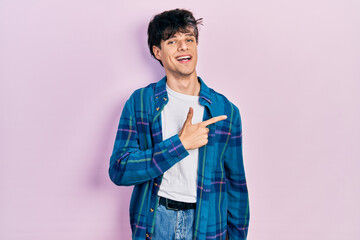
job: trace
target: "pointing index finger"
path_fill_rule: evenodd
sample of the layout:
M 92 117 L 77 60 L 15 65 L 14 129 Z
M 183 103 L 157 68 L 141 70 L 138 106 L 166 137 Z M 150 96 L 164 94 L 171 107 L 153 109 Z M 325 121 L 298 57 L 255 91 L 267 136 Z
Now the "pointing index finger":
M 226 115 L 222 115 L 220 116 L 214 117 L 205 121 L 204 120 L 201 124 L 205 126 L 207 126 L 211 124 L 215 123 L 219 121 L 225 120 L 227 117 Z

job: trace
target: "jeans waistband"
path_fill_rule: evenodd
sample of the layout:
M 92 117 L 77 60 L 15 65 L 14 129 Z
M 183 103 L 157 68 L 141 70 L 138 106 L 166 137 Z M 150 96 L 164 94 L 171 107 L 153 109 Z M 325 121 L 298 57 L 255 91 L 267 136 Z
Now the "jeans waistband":
M 167 209 L 172 210 L 184 210 L 195 209 L 196 207 L 196 203 L 189 203 L 176 201 L 162 197 L 160 197 L 159 204 L 165 206 Z

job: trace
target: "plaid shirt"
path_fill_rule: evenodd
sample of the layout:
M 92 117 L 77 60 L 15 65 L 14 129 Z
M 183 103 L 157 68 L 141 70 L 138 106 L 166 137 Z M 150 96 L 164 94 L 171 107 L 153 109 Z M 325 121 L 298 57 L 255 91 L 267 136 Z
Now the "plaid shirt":
M 161 113 L 168 100 L 166 88 L 166 76 L 162 80 L 135 91 L 128 100 L 125 105 L 120 119 L 113 152 L 110 160 L 109 175 L 112 181 L 117 185 L 135 185 L 130 204 L 130 220 L 133 239 L 151 239 L 154 229 L 154 223 L 158 200 L 157 194 L 162 179 L 163 173 L 188 155 L 177 134 L 165 140 L 162 139 Z M 199 161 L 197 181 L 197 204 L 195 212 L 194 239 L 224 239 L 227 234 L 230 239 L 246 239 L 249 222 L 249 207 L 248 194 L 244 170 L 242 152 L 242 133 L 239 109 L 222 95 L 207 87 L 202 80 L 198 78 L 201 85 L 199 100 L 200 104 L 205 106 L 203 121 L 219 115 L 228 115 L 227 119 L 208 126 L 209 130 L 208 143 L 199 149 Z

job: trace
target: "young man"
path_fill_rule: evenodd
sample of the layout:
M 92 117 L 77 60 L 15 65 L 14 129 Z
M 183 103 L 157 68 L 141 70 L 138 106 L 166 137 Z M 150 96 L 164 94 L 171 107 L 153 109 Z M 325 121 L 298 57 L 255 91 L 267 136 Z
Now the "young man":
M 133 239 L 169 240 L 174 239 L 246 239 L 249 222 L 249 203 L 242 156 L 242 133 L 239 109 L 222 95 L 207 87 L 201 78 L 196 73 L 198 37 L 198 26 L 202 19 L 195 20 L 191 12 L 186 10 L 174 9 L 155 16 L 149 24 L 148 31 L 148 43 L 151 54 L 161 63 L 167 75 L 158 82 L 135 91 L 126 103 L 121 116 L 113 152 L 110 161 L 109 176 L 116 185 L 135 185 L 130 204 L 130 219 Z

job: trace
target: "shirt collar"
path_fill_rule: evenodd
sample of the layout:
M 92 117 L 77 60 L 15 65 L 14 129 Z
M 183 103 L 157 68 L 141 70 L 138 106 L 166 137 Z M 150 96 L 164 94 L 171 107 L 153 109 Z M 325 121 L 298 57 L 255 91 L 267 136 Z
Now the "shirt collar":
M 199 83 L 200 81 L 201 87 L 200 85 L 199 101 L 201 105 L 205 105 L 210 107 L 212 103 L 212 98 L 211 94 L 210 89 L 203 81 L 199 76 L 198 79 Z M 156 101 L 160 100 L 164 98 L 168 98 L 167 92 L 166 89 L 166 76 L 156 83 L 154 91 L 155 91 L 155 99 Z

